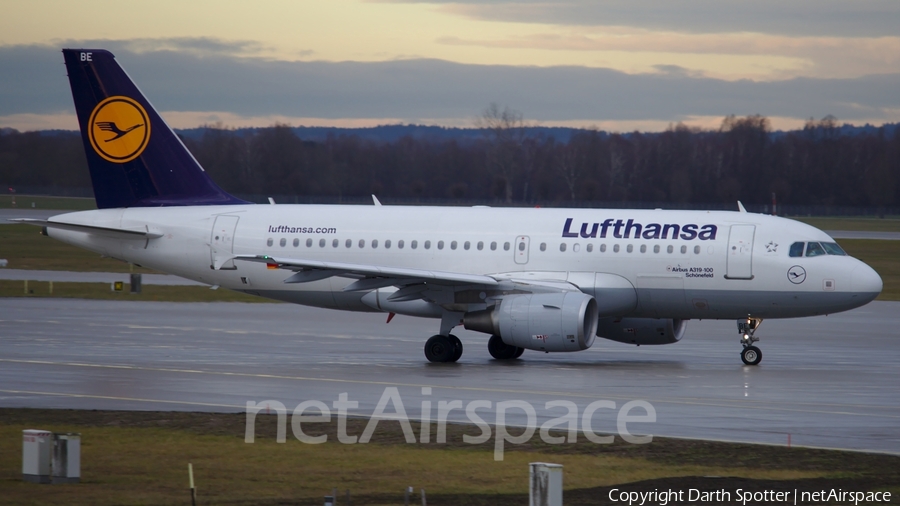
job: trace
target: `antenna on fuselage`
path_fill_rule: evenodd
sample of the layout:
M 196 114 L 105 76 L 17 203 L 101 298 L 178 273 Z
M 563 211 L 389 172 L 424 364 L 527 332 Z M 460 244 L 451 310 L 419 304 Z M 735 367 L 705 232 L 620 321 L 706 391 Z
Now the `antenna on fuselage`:
M 382 206 L 382 204 L 373 193 L 372 196 L 373 202 L 375 206 Z
M 742 213 L 746 213 L 747 212 L 742 203 L 738 199 L 737 203 L 738 207 L 738 211 Z

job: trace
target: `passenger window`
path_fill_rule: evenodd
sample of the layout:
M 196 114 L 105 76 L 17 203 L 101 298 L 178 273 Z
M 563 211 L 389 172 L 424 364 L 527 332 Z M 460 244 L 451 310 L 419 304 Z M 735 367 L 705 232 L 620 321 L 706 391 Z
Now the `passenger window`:
M 424 248 L 426 249 L 430 249 L 431 245 L 431 241 L 430 240 L 426 240 L 424 243 Z
M 640 248 L 640 252 L 642 253 L 646 253 L 646 245 L 641 245 Z
M 297 238 L 296 237 L 293 241 L 293 247 L 295 247 L 295 248 L 299 246 L 299 239 Z
M 268 238 L 266 244 L 271 247 L 273 244 L 273 240 L 272 238 Z
M 308 247 L 312 247 L 313 243 L 313 241 L 310 237 L 308 240 L 307 238 L 306 245 Z
M 832 255 L 846 256 L 846 254 L 842 248 L 838 244 L 834 243 L 821 243 L 827 254 Z
M 399 240 L 397 244 L 397 246 L 399 249 L 403 249 L 404 247 L 404 240 Z
M 699 245 L 696 245 L 694 248 L 694 253 L 696 254 L 700 254 L 701 248 Z
M 417 249 L 417 244 L 418 246 L 417 240 L 413 240 L 412 242 L 411 240 L 411 248 L 413 249 Z
M 520 242 L 518 245 L 518 250 L 521 251 L 525 251 L 525 248 L 526 246 L 524 242 Z
M 464 249 L 467 250 L 471 249 L 470 248 L 470 243 L 469 241 L 465 241 L 464 245 Z
M 495 251 L 497 247 L 497 243 L 494 241 L 492 241 L 490 245 L 490 249 L 493 251 Z
M 566 250 L 566 245 L 565 243 L 561 243 L 559 249 L 561 252 L 565 252 Z
M 365 241 L 364 239 L 360 239 L 358 243 L 359 248 L 361 248 L 361 249 L 365 247 Z
M 438 241 L 437 245 L 437 249 L 442 250 L 444 246 L 444 242 L 442 241 Z
M 540 246 L 540 251 L 546 251 L 546 243 L 541 243 Z
M 808 242 L 806 252 L 806 257 L 812 257 L 816 256 L 825 255 L 826 253 L 823 247 L 819 243 L 815 242 Z
M 605 243 L 600 245 L 600 251 L 601 253 L 606 252 L 606 245 Z
M 619 244 L 615 244 L 613 247 L 613 251 L 614 253 L 618 253 L 620 249 L 620 248 Z
M 279 243 L 281 247 L 285 247 L 286 245 L 286 238 L 281 238 L 279 242 Z
M 686 245 L 682 245 L 680 249 L 681 254 L 686 254 L 687 252 L 687 247 Z
M 660 252 L 660 248 L 659 245 L 654 245 L 653 251 L 654 253 L 658 253 Z
M 371 242 L 371 246 L 374 250 L 375 249 L 378 247 L 378 240 L 372 240 Z
M 628 254 L 633 252 L 633 245 L 629 244 L 628 244 L 626 249 Z
M 320 238 L 319 245 L 320 247 L 324 248 L 326 244 L 326 241 L 323 237 L 321 240 Z
M 588 252 L 592 252 L 593 250 L 593 244 L 588 244 L 586 247 L 586 251 Z
M 580 250 L 580 246 L 577 242 L 576 244 L 574 244 L 572 248 L 573 252 L 579 252 Z
M 802 257 L 804 249 L 805 242 L 795 242 L 790 246 L 789 253 L 789 257 Z
M 457 241 L 451 241 L 451 242 L 450 246 L 451 250 L 456 250 L 457 246 Z
M 345 247 L 347 248 L 351 248 L 352 246 L 352 241 L 351 239 L 347 239 L 345 243 Z
M 333 249 L 334 248 L 338 248 L 339 246 L 339 240 L 335 238 L 332 242 Z
M 387 250 L 388 249 L 391 247 L 391 240 L 386 240 L 384 244 L 384 246 Z
M 505 242 L 504 245 L 504 251 L 508 251 L 510 248 L 510 244 L 509 242 Z
M 667 252 L 668 254 L 672 254 L 674 250 L 673 246 L 672 245 L 668 245 L 667 248 Z
M 482 241 L 479 241 L 477 244 L 477 248 L 479 251 L 483 250 L 484 244 Z

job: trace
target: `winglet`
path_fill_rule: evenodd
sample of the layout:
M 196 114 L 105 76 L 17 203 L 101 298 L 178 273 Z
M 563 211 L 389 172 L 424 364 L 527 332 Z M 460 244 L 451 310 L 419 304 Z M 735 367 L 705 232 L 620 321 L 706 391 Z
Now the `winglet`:
M 747 212 L 742 203 L 738 199 L 737 203 L 738 207 L 738 211 L 742 213 L 747 213 Z

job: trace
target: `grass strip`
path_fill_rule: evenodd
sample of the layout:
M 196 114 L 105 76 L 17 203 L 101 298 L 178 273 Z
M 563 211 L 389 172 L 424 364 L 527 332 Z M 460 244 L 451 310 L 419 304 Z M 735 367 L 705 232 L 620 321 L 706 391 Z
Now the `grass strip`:
M 245 294 L 225 289 L 214 290 L 203 286 L 190 286 L 142 285 L 142 293 L 134 294 L 130 293 L 130 285 L 125 282 L 123 291 L 119 292 L 112 291 L 109 283 L 54 282 L 51 289 L 51 283 L 44 281 L 29 281 L 26 288 L 25 282 L 17 280 L 0 280 L 0 297 L 44 297 L 139 301 L 194 302 L 277 302 L 269 299 Z
M 90 411 L 1 408 L 0 413 L 0 496 L 5 504 L 63 503 L 68 504 L 167 504 L 184 501 L 187 496 L 187 463 L 193 463 L 201 504 L 320 504 L 331 489 L 350 490 L 354 504 L 401 504 L 405 487 L 426 488 L 430 505 L 469 504 L 519 505 L 527 502 L 528 462 L 543 461 L 563 464 L 566 505 L 604 504 L 609 487 L 630 483 L 646 491 L 668 481 L 677 484 L 715 483 L 719 487 L 802 487 L 825 486 L 899 490 L 900 456 L 657 438 L 650 444 L 632 445 L 618 439 L 612 445 L 598 445 L 581 438 L 574 444 L 547 445 L 535 437 L 523 445 L 508 445 L 503 462 L 493 460 L 493 440 L 479 445 L 464 444 L 462 435 L 478 435 L 481 429 L 466 425 L 448 425 L 447 444 L 406 444 L 398 422 L 380 421 L 369 444 L 336 444 L 337 422 L 304 425 L 309 434 L 330 436 L 326 444 L 303 444 L 292 437 L 289 422 L 287 443 L 275 443 L 276 416 L 258 415 L 255 443 L 244 443 L 245 414 Z M 82 433 L 82 484 L 42 486 L 21 482 L 21 430 L 29 428 Z M 369 420 L 349 419 L 346 434 L 361 435 Z M 413 422 L 416 435 L 421 428 Z

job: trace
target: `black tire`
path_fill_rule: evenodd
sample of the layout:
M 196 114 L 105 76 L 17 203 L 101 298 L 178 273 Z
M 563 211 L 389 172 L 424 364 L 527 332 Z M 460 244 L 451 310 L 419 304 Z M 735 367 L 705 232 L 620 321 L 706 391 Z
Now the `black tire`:
M 454 352 L 449 361 L 452 362 L 457 362 L 461 357 L 463 353 L 463 344 L 457 336 L 451 334 L 448 337 L 454 346 Z
M 741 358 L 744 364 L 754 366 L 759 364 L 762 358 L 762 353 L 760 349 L 754 346 L 747 346 L 741 353 Z
M 524 348 L 518 347 L 516 352 L 513 357 L 514 358 L 516 359 L 522 356 L 525 350 Z
M 500 337 L 496 335 L 492 335 L 488 344 L 488 350 L 492 357 L 498 360 L 509 360 L 514 359 L 518 348 L 504 343 Z
M 453 343 L 448 337 L 440 335 L 435 335 L 427 340 L 424 349 L 426 358 L 431 362 L 435 363 L 448 362 L 453 356 L 455 352 L 455 347 Z

